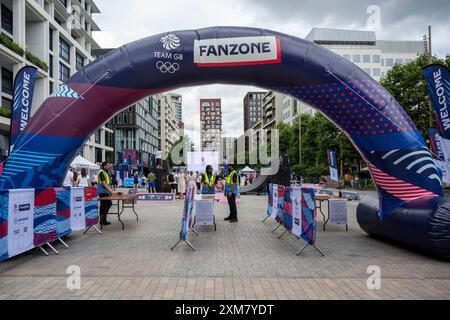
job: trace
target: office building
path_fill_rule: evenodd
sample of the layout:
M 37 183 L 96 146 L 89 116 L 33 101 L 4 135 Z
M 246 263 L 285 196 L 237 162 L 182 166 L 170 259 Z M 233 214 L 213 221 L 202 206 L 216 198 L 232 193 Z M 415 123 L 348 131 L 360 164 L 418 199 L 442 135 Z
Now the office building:
M 200 99 L 200 111 L 201 133 L 201 151 L 221 151 L 222 145 L 222 141 L 221 137 L 222 131 L 222 112 L 221 99 Z
M 0 56 L 0 70 L 2 82 L 0 92 L 2 107 L 10 108 L 12 101 L 13 80 L 17 72 L 25 65 L 34 65 L 38 69 L 31 114 L 33 115 L 45 99 L 72 75 L 93 60 L 92 50 L 100 48 L 92 36 L 92 32 L 100 30 L 94 19 L 95 14 L 101 13 L 93 0 L 0 0 L 1 15 Z M 88 141 L 81 152 L 89 160 L 99 162 L 105 160 L 109 153 L 113 151 L 111 147 L 107 146 L 107 135 L 112 132 L 102 126 Z M 4 135 L 0 140 L 3 155 L 7 152 L 7 140 L 5 135 L 9 130 L 10 120 L 0 116 L 0 134 Z
M 176 112 L 176 121 L 179 123 L 183 122 L 182 111 L 182 95 L 177 94 L 173 93 L 169 93 L 167 94 L 170 98 L 171 103 L 174 105 Z
M 176 106 L 172 101 L 171 97 L 174 95 L 169 93 L 167 94 L 161 94 L 152 97 L 158 102 L 158 121 L 159 143 L 159 150 L 161 151 L 162 159 L 167 160 L 168 156 L 176 142 L 181 138 L 180 129 L 180 123 L 177 119 Z
M 261 120 L 262 110 L 262 103 L 263 97 L 267 92 L 248 92 L 243 100 L 244 114 L 244 132 L 250 129 L 257 123 Z
M 158 112 L 158 103 L 151 97 L 147 97 L 117 114 L 105 125 L 114 132 L 114 156 L 113 163 L 119 163 L 123 160 L 122 156 L 124 151 L 136 151 L 136 155 L 137 165 L 143 167 L 154 167 L 156 154 L 159 149 Z
M 230 162 L 235 162 L 233 161 L 236 157 L 237 145 L 237 138 L 233 137 L 222 137 L 222 151 L 221 156 L 222 160 L 226 160 Z
M 373 78 L 378 81 L 396 64 L 405 64 L 416 58 L 420 54 L 424 53 L 424 45 L 423 41 L 401 41 L 397 40 L 393 41 L 378 40 L 374 31 L 347 30 L 323 28 L 313 28 L 311 32 L 307 35 L 306 39 L 324 47 L 346 58 L 354 63 L 366 72 Z

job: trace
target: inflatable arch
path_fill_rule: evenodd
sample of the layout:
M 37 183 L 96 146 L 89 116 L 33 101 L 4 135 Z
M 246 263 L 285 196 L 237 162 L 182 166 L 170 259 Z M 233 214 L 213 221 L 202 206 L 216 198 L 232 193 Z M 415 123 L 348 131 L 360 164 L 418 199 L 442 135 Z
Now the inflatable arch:
M 372 234 L 396 241 L 444 258 L 450 258 L 450 201 L 444 198 L 441 180 L 437 169 L 422 137 L 408 116 L 392 96 L 367 74 L 352 63 L 328 50 L 306 40 L 268 30 L 236 27 L 215 27 L 198 30 L 176 31 L 150 37 L 123 46 L 98 59 L 75 74 L 44 102 L 18 140 L 0 179 L 0 188 L 19 188 L 59 186 L 71 161 L 89 136 L 101 125 L 123 108 L 147 96 L 183 87 L 215 83 L 252 85 L 287 94 L 304 101 L 319 110 L 344 131 L 367 162 L 377 187 L 379 199 L 361 203 L 358 210 L 358 219 L 363 229 Z

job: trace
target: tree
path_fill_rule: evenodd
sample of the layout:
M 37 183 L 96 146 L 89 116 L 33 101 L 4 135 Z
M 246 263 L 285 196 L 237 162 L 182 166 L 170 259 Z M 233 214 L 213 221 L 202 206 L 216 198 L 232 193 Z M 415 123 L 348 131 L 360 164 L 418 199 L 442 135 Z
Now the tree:
M 289 154 L 293 171 L 302 175 L 317 180 L 320 176 L 329 174 L 327 159 L 327 149 L 334 149 L 337 153 L 338 162 L 341 162 L 341 153 L 343 168 L 354 164 L 358 164 L 361 160 L 360 156 L 346 136 L 326 118 L 321 113 L 314 116 L 303 114 L 301 117 L 301 131 L 302 135 L 301 144 L 301 154 L 302 160 L 300 165 L 300 144 L 299 137 L 300 131 L 299 120 L 297 119 L 291 127 L 285 124 L 279 125 L 280 135 L 280 152 L 286 152 Z
M 414 60 L 407 64 L 401 65 L 395 65 L 386 75 L 381 81 L 381 85 L 390 92 L 392 96 L 396 99 L 410 117 L 425 138 L 427 135 L 427 131 L 430 126 L 435 126 L 433 115 L 432 117 L 431 103 L 429 99 L 428 90 L 425 80 L 422 74 L 422 69 L 428 65 L 428 57 L 425 55 L 420 55 Z M 447 56 L 445 60 L 440 59 L 436 57 L 432 58 L 433 63 L 443 64 L 450 68 L 450 56 Z M 429 123 L 432 118 L 432 124 Z

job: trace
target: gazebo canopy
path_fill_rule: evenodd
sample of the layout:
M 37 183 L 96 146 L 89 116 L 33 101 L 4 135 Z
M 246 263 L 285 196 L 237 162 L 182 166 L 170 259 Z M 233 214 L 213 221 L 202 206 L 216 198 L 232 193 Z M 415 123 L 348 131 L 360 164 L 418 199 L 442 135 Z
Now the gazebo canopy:
M 238 172 L 242 173 L 255 173 L 256 171 L 247 166 L 248 167 L 246 167 Z
M 80 168 L 86 168 L 90 170 L 99 170 L 100 168 L 101 167 L 96 164 L 91 162 L 83 157 L 79 155 L 72 161 L 70 167 L 75 169 Z

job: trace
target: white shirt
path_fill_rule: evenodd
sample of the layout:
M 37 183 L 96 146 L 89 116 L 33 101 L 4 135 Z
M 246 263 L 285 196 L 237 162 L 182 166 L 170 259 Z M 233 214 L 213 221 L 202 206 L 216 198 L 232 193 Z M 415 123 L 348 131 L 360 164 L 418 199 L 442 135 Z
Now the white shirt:
M 72 187 L 72 179 L 74 175 L 73 172 L 72 172 L 69 170 L 66 175 L 64 180 L 63 185 L 65 187 Z
M 81 187 L 89 187 L 88 181 L 90 178 L 88 174 L 84 179 L 82 176 L 79 176 L 79 182 L 78 186 Z

